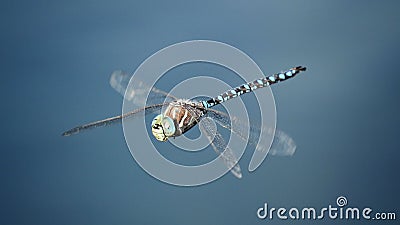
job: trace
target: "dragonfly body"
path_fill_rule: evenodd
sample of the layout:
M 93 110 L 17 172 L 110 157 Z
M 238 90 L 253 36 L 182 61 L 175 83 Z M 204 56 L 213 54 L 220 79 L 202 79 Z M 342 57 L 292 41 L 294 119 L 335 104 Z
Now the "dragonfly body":
M 127 118 L 133 118 L 141 114 L 138 112 L 152 113 L 162 110 L 152 121 L 151 126 L 154 137 L 160 141 L 166 141 L 171 137 L 177 137 L 182 135 L 203 120 L 204 122 L 200 124 L 200 130 L 204 131 L 212 146 L 215 152 L 220 155 L 225 163 L 236 177 L 241 178 L 241 170 L 236 158 L 231 149 L 226 144 L 221 134 L 213 128 L 212 123 L 202 118 L 209 118 L 214 119 L 216 123 L 225 128 L 230 130 L 244 141 L 248 141 L 243 132 L 237 128 L 245 128 L 247 125 L 240 124 L 237 118 L 230 118 L 227 114 L 211 108 L 217 105 L 246 93 L 286 80 L 293 77 L 302 71 L 306 71 L 305 67 L 297 66 L 286 71 L 252 81 L 227 91 L 213 98 L 203 101 L 186 100 L 180 99 L 154 87 L 147 87 L 145 84 L 139 83 L 139 89 L 133 90 L 127 90 L 130 78 L 127 74 L 120 71 L 116 71 L 112 74 L 110 82 L 112 87 L 124 96 L 127 100 L 135 102 L 140 102 L 144 96 L 140 95 L 148 90 L 158 97 L 172 99 L 172 101 L 147 105 L 122 115 L 117 116 L 75 127 L 63 133 L 62 136 L 69 136 L 90 129 L 109 125 Z M 291 138 L 282 132 L 277 132 L 274 139 L 280 146 L 273 151 L 272 155 L 292 155 L 296 147 Z M 255 131 L 259 133 L 264 129 L 263 127 Z M 258 142 L 251 141 L 248 143 L 257 144 Z M 268 127 L 266 133 L 271 133 Z M 236 124 L 235 128 L 231 123 Z M 253 127 L 249 128 L 254 131 Z
M 221 103 L 237 97 L 245 93 L 283 81 L 293 77 L 302 71 L 306 71 L 305 67 L 298 66 L 283 72 L 249 82 L 240 86 L 227 91 L 216 97 L 198 103 L 180 99 L 170 103 L 165 111 L 154 118 L 152 122 L 152 132 L 155 138 L 160 141 L 165 141 L 170 137 L 175 137 L 181 135 L 196 125 L 209 108 Z

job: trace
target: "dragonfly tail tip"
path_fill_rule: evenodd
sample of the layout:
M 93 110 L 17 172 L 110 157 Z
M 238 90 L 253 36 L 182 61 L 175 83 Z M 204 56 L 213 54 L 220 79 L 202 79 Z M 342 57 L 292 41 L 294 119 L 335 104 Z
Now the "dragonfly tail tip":
M 295 67 L 296 70 L 302 71 L 306 71 L 306 67 L 300 66 Z

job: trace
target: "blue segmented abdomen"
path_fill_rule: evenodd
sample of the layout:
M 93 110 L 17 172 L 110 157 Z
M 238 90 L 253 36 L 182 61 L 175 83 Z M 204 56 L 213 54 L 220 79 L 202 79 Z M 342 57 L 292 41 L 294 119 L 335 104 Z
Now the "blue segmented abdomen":
M 249 82 L 240 86 L 227 91 L 216 97 L 202 102 L 202 103 L 205 108 L 209 108 L 226 101 L 233 98 L 237 97 L 245 93 L 247 93 L 263 87 L 271 85 L 288 79 L 293 77 L 302 71 L 306 71 L 306 67 L 299 66 L 290 69 L 286 71 L 266 77 Z

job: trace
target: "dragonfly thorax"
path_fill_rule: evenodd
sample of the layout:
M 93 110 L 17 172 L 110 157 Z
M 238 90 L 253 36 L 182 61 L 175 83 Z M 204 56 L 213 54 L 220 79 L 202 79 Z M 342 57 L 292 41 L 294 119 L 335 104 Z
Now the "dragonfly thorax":
M 166 109 L 163 112 L 163 113 L 155 117 L 152 122 L 152 132 L 155 138 L 160 141 L 166 141 L 170 137 L 175 137 L 179 136 L 183 134 L 197 124 L 200 119 L 200 117 L 204 115 L 204 108 L 199 107 L 198 103 L 187 100 L 183 100 L 181 99 L 176 101 L 170 102 Z

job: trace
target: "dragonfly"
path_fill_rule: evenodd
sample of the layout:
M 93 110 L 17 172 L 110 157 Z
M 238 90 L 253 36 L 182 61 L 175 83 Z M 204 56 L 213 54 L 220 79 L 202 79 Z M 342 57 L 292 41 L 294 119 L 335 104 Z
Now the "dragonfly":
M 224 92 L 214 98 L 200 99 L 182 99 L 155 87 L 150 87 L 142 82 L 133 90 L 127 89 L 131 76 L 123 71 L 114 71 L 110 79 L 111 86 L 128 100 L 134 103 L 144 101 L 147 96 L 142 95 L 150 90 L 151 96 L 151 103 L 133 110 L 124 114 L 89 123 L 75 127 L 63 133 L 62 136 L 68 136 L 76 134 L 86 130 L 106 126 L 120 122 L 124 119 L 136 118 L 144 112 L 145 115 L 158 112 L 161 112 L 155 116 L 151 123 L 151 130 L 153 135 L 156 140 L 163 142 L 183 135 L 197 125 L 200 129 L 207 137 L 213 150 L 218 154 L 234 176 L 238 178 L 242 177 L 241 169 L 236 156 L 226 142 L 223 136 L 216 128 L 211 120 L 213 120 L 223 128 L 227 129 L 244 141 L 256 146 L 256 150 L 265 152 L 266 146 L 258 145 L 254 138 L 263 130 L 269 134 L 273 134 L 274 130 L 272 128 L 264 127 L 259 128 L 247 125 L 250 129 L 250 136 L 246 136 L 243 131 L 246 126 L 239 118 L 230 116 L 226 113 L 216 109 L 214 107 L 227 101 L 238 97 L 246 93 L 284 81 L 294 77 L 301 72 L 306 70 L 306 67 L 298 66 L 282 72 L 260 78 Z M 268 153 L 272 155 L 292 155 L 296 148 L 293 139 L 282 131 L 276 130 L 274 138 L 273 147 Z

